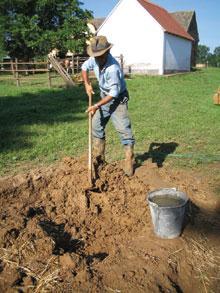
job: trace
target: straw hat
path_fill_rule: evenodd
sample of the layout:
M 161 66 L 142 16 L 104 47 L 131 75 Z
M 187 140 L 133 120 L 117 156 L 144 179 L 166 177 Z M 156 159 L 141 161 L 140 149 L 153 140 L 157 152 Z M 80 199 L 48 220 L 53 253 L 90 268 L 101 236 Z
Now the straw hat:
M 87 52 L 89 56 L 93 57 L 97 57 L 102 55 L 107 51 L 112 48 L 113 44 L 112 44 L 108 42 L 106 37 L 104 36 L 95 36 L 97 37 L 93 37 L 90 41 L 90 45 L 87 48 Z

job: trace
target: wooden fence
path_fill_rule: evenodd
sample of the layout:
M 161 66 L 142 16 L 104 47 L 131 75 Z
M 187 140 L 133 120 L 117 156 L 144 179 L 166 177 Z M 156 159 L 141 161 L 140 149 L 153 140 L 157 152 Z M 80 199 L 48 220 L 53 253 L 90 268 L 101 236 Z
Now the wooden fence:
M 44 61 L 45 62 L 30 62 L 32 61 L 27 62 L 19 61 L 16 58 L 15 61 L 5 62 L 0 62 L 0 79 L 15 80 L 17 86 L 21 86 L 22 81 L 27 81 L 27 75 L 28 77 L 28 81 L 35 80 L 40 80 L 39 74 L 42 73 L 47 73 L 48 86 L 50 87 L 52 86 L 51 81 L 53 77 L 51 74 L 51 71 L 48 62 Z M 45 75 L 43 75 L 43 79 L 45 82 Z M 3 77 L 6 75 L 6 78 Z
M 21 86 L 24 82 L 28 81 L 29 82 L 33 80 L 42 81 L 47 82 L 49 88 L 51 88 L 53 84 L 52 80 L 60 76 L 60 73 L 55 70 L 51 64 L 49 60 L 40 62 L 31 61 L 27 62 L 22 61 L 15 59 L 14 61 L 0 62 L 0 80 L 10 80 L 15 81 L 17 86 Z M 70 76 L 70 77 L 74 79 L 74 77 L 78 75 L 81 71 L 81 67 L 84 61 L 88 59 L 88 57 L 76 56 L 72 56 L 71 58 L 65 59 L 56 59 L 63 67 Z M 119 63 L 123 71 L 124 65 L 123 58 L 122 54 L 121 56 L 115 57 Z M 68 67 L 66 64 L 65 60 L 69 61 Z
M 74 56 L 70 59 L 68 60 L 72 60 L 70 62 L 70 66 L 72 69 L 72 75 L 77 74 L 81 72 L 81 67 L 84 61 L 88 59 L 88 57 L 75 56 L 73 55 Z M 122 55 L 114 57 L 116 58 L 116 59 L 119 63 L 123 71 L 124 67 L 124 64 L 123 55 Z

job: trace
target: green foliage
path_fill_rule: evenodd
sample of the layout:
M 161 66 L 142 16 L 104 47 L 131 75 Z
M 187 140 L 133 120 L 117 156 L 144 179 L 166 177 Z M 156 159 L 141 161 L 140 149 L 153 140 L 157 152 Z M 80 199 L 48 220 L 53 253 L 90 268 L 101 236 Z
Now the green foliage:
M 220 107 L 213 104 L 212 97 L 219 85 L 220 68 L 209 68 L 184 75 L 179 75 L 171 77 L 147 76 L 132 77 L 127 83 L 130 94 L 129 111 L 136 140 L 135 153 L 140 157 L 149 152 L 151 143 L 163 143 L 168 146 L 178 144 L 174 152 L 167 155 L 170 164 L 192 166 L 203 163 L 213 162 L 220 159 L 220 146 L 219 142 L 220 124 Z M 0 142 L 0 173 L 3 174 L 7 171 L 17 170 L 21 166 L 27 167 L 31 164 L 35 167 L 41 164 L 46 164 L 66 156 L 77 156 L 88 151 L 88 120 L 85 110 L 88 104 L 86 93 L 83 85 L 68 89 L 57 88 L 49 90 L 46 86 L 24 86 L 18 88 L 5 82 L 0 82 Z M 106 129 L 107 145 L 107 161 L 123 159 L 123 151 L 117 134 L 110 122 Z M 96 100 L 98 98 L 99 89 L 95 88 Z
M 212 66 L 215 67 L 217 66 L 217 58 L 215 54 L 209 53 L 207 58 L 208 66 Z
M 220 67 L 220 47 L 217 47 L 215 48 L 213 53 L 210 53 L 210 48 L 204 45 L 199 45 L 198 48 L 197 59 L 197 63 L 208 63 L 209 66 L 218 67 Z
M 215 62 L 214 66 L 220 67 L 220 45 L 218 48 L 217 46 L 214 50 L 214 54 L 213 54 L 215 57 Z
M 206 63 L 208 59 L 209 51 L 210 53 L 210 48 L 204 45 L 198 45 L 197 58 L 197 63 Z
M 42 56 L 48 54 L 54 47 L 64 53 L 69 49 L 77 52 L 81 52 L 84 49 L 86 36 L 88 36 L 87 19 L 92 17 L 91 11 L 81 9 L 83 3 L 77 0 L 1 0 L 0 5 L 0 26 L 3 33 L 3 39 L 4 49 L 8 52 L 11 57 L 16 57 L 24 59 L 28 59 L 37 56 Z
M 4 41 L 3 34 L 4 36 L 1 25 L 0 27 L 0 61 L 1 61 L 3 57 L 7 55 L 7 54 L 4 49 Z
M 217 46 L 214 50 L 214 54 L 219 57 L 220 55 L 220 45 L 218 48 Z

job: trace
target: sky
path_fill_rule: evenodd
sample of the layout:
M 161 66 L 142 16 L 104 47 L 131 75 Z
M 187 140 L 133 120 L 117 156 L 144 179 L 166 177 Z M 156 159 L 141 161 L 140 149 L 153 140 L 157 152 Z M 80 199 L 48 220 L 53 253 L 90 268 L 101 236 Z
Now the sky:
M 197 23 L 199 32 L 200 42 L 201 45 L 205 45 L 209 47 L 211 52 L 217 47 L 220 46 L 220 0 L 152 0 L 151 2 L 161 6 L 170 12 L 185 10 L 196 10 Z M 106 17 L 114 7 L 119 1 L 117 0 L 81 0 L 84 4 L 82 7 L 89 10 L 92 10 L 94 17 Z

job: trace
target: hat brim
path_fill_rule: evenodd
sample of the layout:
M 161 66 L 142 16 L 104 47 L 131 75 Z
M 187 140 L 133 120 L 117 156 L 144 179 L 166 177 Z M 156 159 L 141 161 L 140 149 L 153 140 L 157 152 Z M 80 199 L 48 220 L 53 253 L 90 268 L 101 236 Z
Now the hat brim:
M 97 52 L 93 52 L 91 46 L 88 46 L 87 49 L 87 54 L 91 57 L 96 57 L 101 56 L 106 52 L 113 47 L 113 44 L 108 44 L 110 45 L 106 48 Z

